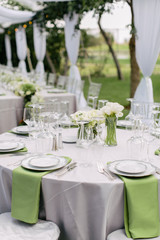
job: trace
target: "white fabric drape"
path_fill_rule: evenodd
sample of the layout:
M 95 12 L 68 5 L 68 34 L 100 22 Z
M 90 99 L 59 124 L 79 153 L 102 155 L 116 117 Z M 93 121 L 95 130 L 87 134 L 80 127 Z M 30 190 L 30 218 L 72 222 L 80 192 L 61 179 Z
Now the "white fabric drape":
M 20 61 L 18 66 L 23 74 L 26 74 L 27 73 L 25 60 L 27 55 L 27 45 L 26 36 L 25 29 L 20 26 L 16 32 L 16 43 L 17 51 L 17 55 Z
M 7 65 L 8 67 L 12 67 L 12 63 L 11 58 L 12 56 L 11 49 L 10 36 L 7 34 L 5 34 L 5 46 L 7 61 Z
M 139 66 L 144 76 L 136 90 L 134 98 L 136 101 L 140 101 L 153 102 L 153 91 L 152 82 L 150 78 L 157 60 L 160 50 L 160 1 L 158 0 L 144 0 L 142 1 L 138 0 L 134 0 L 133 2 L 134 16 L 135 26 L 137 31 L 136 46 L 136 58 Z
M 68 92 L 71 92 L 76 94 L 78 107 L 79 108 L 85 107 L 87 105 L 83 93 L 81 93 L 81 86 L 80 88 L 81 77 L 77 66 L 76 65 L 77 60 L 78 56 L 80 41 L 80 30 L 75 30 L 75 27 L 78 21 L 78 20 L 79 15 L 74 13 L 72 19 L 69 14 L 64 16 L 65 24 L 65 43 L 69 59 L 71 63 L 71 65 L 69 77 Z M 80 101 L 79 103 L 78 100 L 81 94 Z
M 28 11 L 20 11 L 6 8 L 2 6 L 0 6 L 0 24 L 1 24 L 3 28 L 8 27 L 12 24 L 21 23 L 29 21 L 35 14 L 35 13 Z
M 46 34 L 45 30 L 40 28 L 35 22 L 33 27 L 34 29 L 34 46 L 36 57 L 38 61 L 36 68 L 36 72 L 40 74 L 41 75 L 43 75 L 45 71 L 44 69 L 44 65 L 43 62 L 46 52 Z

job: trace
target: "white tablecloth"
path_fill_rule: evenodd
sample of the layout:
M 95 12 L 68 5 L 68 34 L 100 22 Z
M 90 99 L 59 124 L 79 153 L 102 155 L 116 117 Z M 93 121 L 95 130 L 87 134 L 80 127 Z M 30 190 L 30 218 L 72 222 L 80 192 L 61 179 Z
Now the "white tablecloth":
M 110 232 L 123 227 L 123 198 L 124 184 L 117 176 L 116 180 L 112 181 L 97 171 L 96 162 L 100 158 L 105 164 L 109 161 L 120 159 L 126 159 L 127 155 L 126 142 L 129 136 L 129 132 L 122 130 L 117 130 L 117 135 L 118 145 L 115 147 L 102 147 L 94 144 L 88 149 L 77 148 L 75 144 L 64 144 L 64 148 L 54 153 L 58 155 L 68 156 L 79 163 L 77 168 L 58 178 L 53 172 L 43 177 L 42 182 L 42 188 L 43 204 L 41 201 L 41 216 L 45 215 L 47 220 L 52 220 L 60 227 L 61 233 L 60 240 L 105 240 Z M 24 158 L 24 156 L 0 156 L 0 212 L 10 211 L 11 205 L 12 177 L 12 170 L 16 167 L 11 164 Z M 150 154 L 152 157 L 152 163 L 160 167 L 160 157 L 154 155 L 154 151 L 159 145 L 159 140 L 156 140 L 152 146 Z M 0 136 L 1 139 L 8 139 L 12 138 L 19 139 L 19 136 L 14 136 L 8 133 Z M 25 137 L 23 142 L 26 142 L 27 146 L 31 148 L 31 144 Z M 159 196 L 160 194 L 160 175 L 154 174 L 158 178 L 159 188 Z M 82 164 L 89 161 L 90 166 L 85 168 Z
M 18 96 L 15 96 L 12 92 L 3 90 L 4 89 L 0 89 L 0 91 L 5 93 L 7 95 L 3 96 L 0 96 L 0 133 L 3 133 L 15 127 L 19 124 L 23 117 L 23 98 Z M 47 90 L 43 90 L 41 93 L 44 98 L 45 102 L 46 101 L 53 99 L 58 99 L 58 101 L 69 101 L 69 114 L 74 113 L 76 110 L 76 98 L 74 94 L 68 93 L 47 93 Z
M 23 113 L 23 98 L 18 96 L 16 96 L 11 92 L 9 92 L 7 91 L 5 96 L 0 96 L 0 133 L 1 133 L 5 132 L 18 125 L 22 119 Z

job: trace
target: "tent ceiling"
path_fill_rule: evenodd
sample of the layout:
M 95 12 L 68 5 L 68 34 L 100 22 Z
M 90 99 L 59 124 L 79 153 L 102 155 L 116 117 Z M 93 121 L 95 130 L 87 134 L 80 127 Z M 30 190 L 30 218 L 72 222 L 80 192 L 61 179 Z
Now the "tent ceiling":
M 35 13 L 28 11 L 19 11 L 10 9 L 0 6 L 0 23 L 4 28 L 7 27 L 8 27 L 13 24 L 22 23 L 30 20 L 35 14 Z

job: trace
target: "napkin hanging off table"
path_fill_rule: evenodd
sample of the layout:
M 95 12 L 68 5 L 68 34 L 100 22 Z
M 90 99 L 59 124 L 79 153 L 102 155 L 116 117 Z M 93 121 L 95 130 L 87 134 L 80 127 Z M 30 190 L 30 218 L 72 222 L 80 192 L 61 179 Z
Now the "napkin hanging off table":
M 41 180 L 43 176 L 53 171 L 54 170 L 41 172 L 35 171 L 31 171 L 22 167 L 19 167 L 13 170 L 12 179 L 12 198 L 11 213 L 12 217 L 21 221 L 32 224 L 36 223 L 38 220 L 39 208 L 40 194 Z M 64 157 L 68 159 L 68 164 L 72 160 L 68 157 Z
M 159 236 L 159 215 L 158 192 L 158 180 L 153 176 L 149 176 L 141 178 L 130 178 L 119 176 L 124 182 L 125 186 L 124 195 L 124 221 L 126 234 L 128 238 L 151 238 Z

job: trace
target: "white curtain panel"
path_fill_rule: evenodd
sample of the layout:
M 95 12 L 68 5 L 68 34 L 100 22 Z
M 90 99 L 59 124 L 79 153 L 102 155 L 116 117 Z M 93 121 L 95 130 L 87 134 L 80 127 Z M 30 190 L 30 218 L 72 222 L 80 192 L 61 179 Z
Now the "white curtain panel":
M 17 51 L 17 55 L 20 61 L 18 66 L 22 73 L 26 75 L 26 73 L 27 73 L 25 60 L 27 55 L 27 46 L 26 35 L 25 30 L 21 25 L 16 32 L 16 43 Z
M 34 30 L 34 46 L 36 57 L 38 61 L 36 68 L 36 73 L 40 73 L 38 74 L 43 75 L 45 71 L 44 69 L 44 65 L 43 62 L 46 52 L 46 34 L 45 30 L 41 28 L 35 23 L 34 24 L 33 28 Z
M 11 59 L 12 55 L 11 48 L 10 36 L 7 34 L 5 34 L 5 46 L 7 61 L 7 65 L 8 67 L 12 67 L 12 63 Z
M 136 58 L 139 66 L 144 76 L 141 81 L 135 93 L 134 100 L 140 101 L 153 102 L 153 92 L 152 81 L 150 78 L 156 63 L 160 50 L 160 0 L 133 0 L 134 15 L 135 25 L 137 31 L 136 46 Z
M 69 16 L 71 15 L 66 15 L 64 16 L 65 26 L 65 43 L 69 59 L 71 63 L 71 65 L 69 77 L 69 82 L 67 91 L 76 94 L 77 98 L 77 102 L 78 106 L 79 104 L 81 105 L 77 107 L 80 108 L 85 107 L 87 104 L 85 99 L 83 93 L 81 94 L 80 82 L 81 82 L 81 77 L 77 66 L 76 65 L 77 60 L 78 56 L 80 41 L 80 30 L 75 30 L 75 27 L 78 21 L 78 14 L 74 13 L 72 17 Z M 79 97 L 77 96 L 81 95 L 80 103 L 79 101 Z

